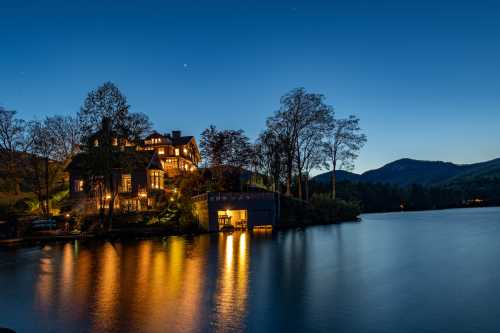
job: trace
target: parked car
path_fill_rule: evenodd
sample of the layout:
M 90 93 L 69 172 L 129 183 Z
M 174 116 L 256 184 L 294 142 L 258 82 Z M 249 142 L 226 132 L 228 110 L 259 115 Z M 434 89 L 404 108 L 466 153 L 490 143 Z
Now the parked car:
M 33 230 L 41 231 L 42 230 L 52 230 L 57 228 L 57 224 L 55 220 L 50 218 L 48 219 L 38 219 L 31 222 L 31 226 Z

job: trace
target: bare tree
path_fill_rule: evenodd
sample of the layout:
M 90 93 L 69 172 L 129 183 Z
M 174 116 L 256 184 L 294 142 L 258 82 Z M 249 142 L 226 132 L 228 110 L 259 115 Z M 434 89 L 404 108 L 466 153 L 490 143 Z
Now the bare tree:
M 48 117 L 43 121 L 35 121 L 30 124 L 29 129 L 31 145 L 30 150 L 30 160 L 31 168 L 30 170 L 31 180 L 34 185 L 34 190 L 39 200 L 42 214 L 46 216 L 50 215 L 50 200 L 53 190 L 58 187 L 58 183 L 62 180 L 62 173 L 77 150 L 79 139 L 78 123 L 76 119 L 71 117 L 55 116 L 53 117 Z
M 143 113 L 129 113 L 125 120 L 124 124 L 126 131 L 126 137 L 130 139 L 133 142 L 137 144 L 141 141 L 143 137 L 151 132 L 152 124 L 147 115 Z
M 360 133 L 361 129 L 359 125 L 360 119 L 352 115 L 345 119 L 336 119 L 332 118 L 329 127 L 328 135 L 324 147 L 327 158 L 326 162 L 329 164 L 332 169 L 332 199 L 336 199 L 336 171 L 340 169 L 351 170 L 355 167 L 353 163 L 358 156 L 358 151 L 363 147 L 367 140 L 366 135 Z
M 219 130 L 213 125 L 203 131 L 201 135 L 200 144 L 201 155 L 206 165 L 210 167 L 218 167 L 225 166 L 234 167 L 239 169 L 250 166 L 252 159 L 252 146 L 248 137 L 245 135 L 243 130 Z
M 304 152 L 302 143 L 308 140 L 303 137 L 308 136 L 312 128 L 318 129 L 322 129 L 327 123 L 330 108 L 324 104 L 324 96 L 320 94 L 309 93 L 303 88 L 297 88 L 284 95 L 280 101 L 281 107 L 274 115 L 267 120 L 267 130 L 273 132 L 275 137 L 279 137 L 282 144 L 284 165 L 286 176 L 286 195 L 291 195 L 291 186 L 295 169 L 298 174 L 298 195 L 302 198 L 302 173 L 305 164 L 303 160 L 304 156 Z
M 282 142 L 275 132 L 268 129 L 262 133 L 260 135 L 255 146 L 255 156 L 257 169 L 268 176 L 272 182 L 274 191 L 279 191 L 281 182 L 284 174 L 283 151 L 283 147 Z
M 326 133 L 325 130 L 326 126 L 317 127 L 313 126 L 303 133 L 299 141 L 298 157 L 299 155 L 301 157 L 297 159 L 298 177 L 304 180 L 305 186 L 305 200 L 309 200 L 309 180 L 310 172 L 315 169 L 318 169 L 322 166 L 325 159 L 324 155 L 323 142 Z
M 114 144 L 114 140 L 131 142 L 138 141 L 150 130 L 151 124 L 147 116 L 141 113 L 129 113 L 129 106 L 126 98 L 112 82 L 106 82 L 95 90 L 89 92 L 78 114 L 79 123 L 82 136 L 82 146 L 87 155 L 87 170 L 89 183 L 93 183 L 99 189 L 99 193 L 107 192 L 104 196 L 107 207 L 106 219 L 104 222 L 104 205 L 101 204 L 99 208 L 101 219 L 106 229 L 111 229 L 114 207 L 118 192 L 118 179 L 116 173 L 116 167 L 125 168 L 134 159 L 133 153 L 121 150 L 119 146 Z M 97 147 L 91 140 L 95 135 L 99 135 Z M 94 189 L 89 189 L 90 193 Z
M 80 125 L 80 129 L 83 135 L 87 137 L 98 131 L 102 122 L 103 118 L 113 119 L 113 130 L 122 130 L 123 125 L 128 115 L 129 106 L 125 97 L 117 87 L 112 82 L 106 82 L 97 89 L 89 92 L 78 114 Z
M 306 109 L 303 119 L 303 124 L 298 135 L 296 145 L 297 149 L 296 158 L 298 197 L 303 200 L 303 181 L 305 181 L 306 191 L 306 200 L 308 200 L 309 172 L 314 169 L 319 168 L 324 160 L 323 155 L 324 151 L 321 149 L 323 141 L 328 131 L 328 126 L 333 116 L 333 108 L 324 104 L 321 95 L 317 95 L 311 98 L 315 101 L 307 111 Z
M 28 123 L 22 119 L 16 118 L 16 111 L 8 110 L 0 106 L 0 152 L 3 163 L 1 163 L 3 171 L 7 176 L 7 179 L 12 180 L 15 194 L 19 194 L 21 190 L 20 186 L 22 175 L 22 162 L 31 143 L 29 139 L 27 128 Z

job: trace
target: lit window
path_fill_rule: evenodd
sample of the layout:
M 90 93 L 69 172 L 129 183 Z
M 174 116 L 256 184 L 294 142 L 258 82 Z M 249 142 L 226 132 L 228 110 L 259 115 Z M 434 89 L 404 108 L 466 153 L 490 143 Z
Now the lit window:
M 183 148 L 183 153 L 185 154 L 189 153 L 188 152 L 187 148 Z
M 121 183 L 122 188 L 122 192 L 126 192 L 128 193 L 132 191 L 132 182 L 131 175 L 129 174 L 126 174 L 122 175 L 122 185 Z
M 97 139 L 94 140 L 94 145 L 95 147 L 99 146 L 99 140 Z
M 180 154 L 179 148 L 176 148 L 175 151 L 175 155 L 177 156 L 181 155 Z
M 164 148 L 159 148 L 158 150 L 158 154 L 161 155 L 165 154 L 164 153 Z
M 82 192 L 83 190 L 84 184 L 83 180 L 75 180 L 74 184 L 74 188 L 75 192 Z
M 150 173 L 150 187 L 153 189 L 163 189 L 163 172 L 159 170 L 151 170 Z
M 113 146 L 117 146 L 118 145 L 118 141 L 117 138 L 112 138 L 112 144 Z

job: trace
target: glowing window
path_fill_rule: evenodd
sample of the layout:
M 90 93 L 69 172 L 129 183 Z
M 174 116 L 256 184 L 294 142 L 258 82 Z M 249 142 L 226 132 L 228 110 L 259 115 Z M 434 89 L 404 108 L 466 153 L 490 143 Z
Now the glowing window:
M 159 155 L 163 155 L 164 153 L 164 148 L 158 148 L 158 153 Z
M 128 193 L 132 191 L 132 182 L 131 175 L 129 174 L 126 174 L 122 175 L 122 185 L 121 183 L 122 188 L 122 192 L 126 192 Z
M 150 173 L 150 187 L 153 189 L 163 189 L 163 172 L 159 170 L 151 170 Z
M 175 155 L 178 156 L 180 155 L 180 151 L 179 148 L 175 148 Z

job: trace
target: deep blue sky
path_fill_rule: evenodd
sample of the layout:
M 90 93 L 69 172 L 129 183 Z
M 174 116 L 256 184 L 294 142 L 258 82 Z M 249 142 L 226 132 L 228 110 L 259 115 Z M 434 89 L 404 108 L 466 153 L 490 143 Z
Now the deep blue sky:
M 46 115 L 76 113 L 88 91 L 109 80 L 118 85 L 128 98 L 133 110 L 147 113 L 159 131 L 178 129 L 197 136 L 209 123 L 224 128 L 243 128 L 252 139 L 263 129 L 265 120 L 279 105 L 279 97 L 294 87 L 302 86 L 311 91 L 323 93 L 341 116 L 357 114 L 369 141 L 358 160 L 356 170 L 363 171 L 402 157 L 469 163 L 500 157 L 500 1 L 494 1 L 301 1 L 124 1 L 16 1 L 0 0 L 0 105 L 16 110 L 25 118 L 42 118 Z

